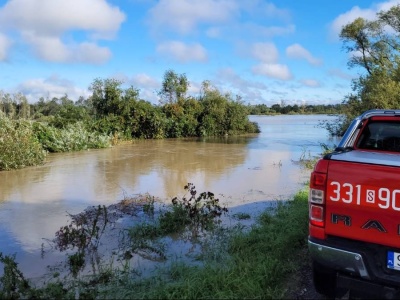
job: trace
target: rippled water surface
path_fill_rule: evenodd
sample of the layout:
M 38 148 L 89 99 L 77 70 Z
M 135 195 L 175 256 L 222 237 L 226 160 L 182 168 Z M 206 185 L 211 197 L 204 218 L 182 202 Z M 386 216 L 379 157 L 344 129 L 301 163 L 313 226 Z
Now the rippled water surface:
M 214 192 L 223 204 L 236 210 L 250 205 L 272 200 L 286 199 L 299 190 L 308 179 L 310 171 L 302 169 L 298 163 L 301 156 L 317 155 L 321 152 L 321 143 L 332 145 L 338 142 L 330 139 L 325 129 L 316 126 L 323 120 L 336 118 L 327 115 L 293 116 L 250 116 L 251 120 L 259 123 L 262 133 L 250 136 L 198 139 L 145 140 L 137 141 L 107 149 L 48 155 L 44 165 L 14 171 L 0 172 L 0 251 L 6 254 L 16 253 L 21 268 L 26 271 L 28 276 L 38 276 L 40 260 L 40 249 L 44 238 L 51 239 L 57 229 L 68 221 L 67 212 L 73 214 L 80 212 L 90 205 L 104 204 L 108 205 L 130 196 L 148 193 L 168 203 L 173 196 L 184 196 L 184 185 L 189 182 L 193 183 L 199 192 L 206 191 Z

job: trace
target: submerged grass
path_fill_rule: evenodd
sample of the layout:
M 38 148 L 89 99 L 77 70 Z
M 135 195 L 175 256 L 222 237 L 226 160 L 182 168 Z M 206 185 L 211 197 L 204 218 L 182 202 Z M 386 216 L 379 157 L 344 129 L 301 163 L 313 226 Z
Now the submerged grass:
M 101 291 L 101 297 L 110 298 L 176 299 L 194 299 L 203 298 L 222 299 L 267 298 L 274 299 L 284 297 L 287 290 L 287 278 L 298 268 L 299 252 L 306 247 L 308 223 L 307 191 L 297 193 L 293 200 L 279 205 L 274 214 L 268 211 L 264 212 L 250 231 L 236 230 L 231 230 L 225 247 L 216 247 L 214 251 L 219 251 L 219 260 L 206 261 L 203 266 L 192 266 L 180 263 L 173 264 L 169 269 L 161 271 L 157 276 L 143 280 L 127 281 L 121 283 L 116 286 L 112 284 Z
M 138 276 L 136 270 L 127 263 L 123 269 L 104 264 L 101 271 L 94 276 L 82 276 L 66 282 L 59 279 L 39 289 L 29 286 L 30 293 L 18 294 L 25 297 L 33 294 L 35 298 L 46 298 L 50 297 L 65 298 L 101 298 L 124 299 L 198 299 L 202 298 L 223 299 L 267 298 L 272 299 L 283 298 L 287 295 L 288 279 L 296 270 L 300 264 L 301 259 L 299 255 L 306 248 L 308 221 L 307 191 L 300 191 L 292 200 L 279 203 L 276 209 L 267 210 L 260 215 L 256 223 L 249 229 L 244 230 L 243 226 L 238 226 L 227 228 L 220 226 L 214 227 L 207 232 L 199 242 L 201 251 L 195 255 L 198 263 L 185 263 L 179 259 L 159 267 L 155 270 L 151 276 L 144 277 Z M 153 238 L 156 242 L 162 233 L 170 232 L 171 228 L 167 226 L 163 229 L 158 222 L 157 226 L 149 224 L 131 229 L 130 234 L 132 241 L 148 241 L 147 246 L 153 244 L 149 241 Z M 0 296 L 10 296 L 4 292 L 5 286 L 0 279 Z

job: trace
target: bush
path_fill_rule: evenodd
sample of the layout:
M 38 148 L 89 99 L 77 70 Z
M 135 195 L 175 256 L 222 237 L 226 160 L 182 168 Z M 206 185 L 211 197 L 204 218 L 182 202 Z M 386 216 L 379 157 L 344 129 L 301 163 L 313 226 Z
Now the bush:
M 41 164 L 45 160 L 46 153 L 34 134 L 33 131 L 33 127 L 31 122 L 25 120 L 13 121 L 5 117 L 0 115 L 0 170 L 7 170 L 21 168 Z
M 94 148 L 105 148 L 110 146 L 110 138 L 106 135 L 95 132 L 89 132 L 85 127 L 81 121 L 74 124 L 68 124 L 64 129 L 60 129 L 41 123 L 35 123 L 34 127 L 37 138 L 42 145 L 44 149 L 50 152 L 61 152 L 76 151 Z

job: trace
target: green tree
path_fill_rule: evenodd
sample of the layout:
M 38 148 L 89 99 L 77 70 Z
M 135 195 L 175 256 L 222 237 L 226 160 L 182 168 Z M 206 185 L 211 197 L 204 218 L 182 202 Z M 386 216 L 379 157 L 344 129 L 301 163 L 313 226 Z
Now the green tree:
M 362 74 L 352 82 L 353 92 L 344 101 L 346 108 L 344 111 L 345 116 L 341 121 L 341 126 L 337 127 L 338 131 L 330 133 L 336 134 L 340 134 L 354 117 L 369 109 L 390 109 L 399 108 L 400 101 L 400 70 L 399 66 L 400 58 L 400 6 L 396 5 L 385 11 L 380 11 L 377 15 L 375 20 L 371 21 L 361 18 L 357 19 L 343 27 L 340 36 L 343 42 L 345 50 L 351 54 L 348 64 L 350 68 L 361 68 Z
M 30 117 L 30 106 L 28 102 L 26 97 L 21 93 L 18 93 L 14 95 L 14 102 L 16 106 L 16 109 L 18 118 L 21 118 L 26 119 Z
M 54 97 L 51 100 L 41 97 L 38 102 L 33 105 L 32 104 L 33 118 L 36 119 L 40 119 L 44 116 L 49 117 L 49 116 L 53 116 L 57 114 L 61 108 L 61 102 L 58 98 Z
M 118 115 L 122 116 L 130 113 L 131 108 L 138 99 L 139 91 L 131 86 L 131 87 L 124 89 L 121 87 L 123 82 L 116 79 L 102 79 L 96 78 L 89 88 L 92 92 L 92 95 L 88 101 L 87 100 L 87 105 L 93 107 L 95 115 L 100 116 L 98 117 L 106 116 L 110 114 Z
M 81 101 L 80 105 L 84 104 L 88 107 L 92 107 L 96 120 L 93 125 L 93 127 L 103 133 L 115 135 L 121 134 L 124 138 L 129 138 L 137 136 L 137 134 L 132 132 L 132 127 L 135 122 L 136 111 L 140 105 L 139 102 L 139 90 L 131 86 L 131 87 L 124 89 L 122 87 L 123 82 L 115 79 L 95 79 L 90 88 L 93 94 L 86 102 Z
M 209 81 L 204 81 L 202 84 L 202 92 L 199 99 L 203 109 L 198 118 L 199 122 L 198 131 L 198 136 L 217 136 L 235 134 L 260 132 L 258 126 L 248 120 L 249 110 L 242 102 L 239 96 L 232 100 L 232 97 L 229 93 L 223 94 L 216 88 L 211 85 Z
M 91 99 L 94 110 L 97 116 L 105 116 L 109 114 L 117 115 L 119 112 L 121 101 L 122 91 L 121 86 L 122 82 L 118 80 L 114 79 L 105 79 L 103 80 L 98 78 L 93 81 L 89 89 L 92 93 Z
M 0 96 L 1 96 L 2 110 L 5 116 L 9 117 L 11 119 L 15 119 L 16 115 L 16 106 L 12 98 L 12 95 L 8 93 L 2 93 Z
M 162 88 L 159 92 L 159 95 L 164 103 L 176 103 L 186 97 L 186 94 L 190 85 L 185 74 L 178 74 L 172 70 L 167 70 L 164 75 L 164 78 L 162 84 Z
M 275 104 L 271 106 L 271 109 L 277 113 L 280 113 L 282 108 L 280 104 Z

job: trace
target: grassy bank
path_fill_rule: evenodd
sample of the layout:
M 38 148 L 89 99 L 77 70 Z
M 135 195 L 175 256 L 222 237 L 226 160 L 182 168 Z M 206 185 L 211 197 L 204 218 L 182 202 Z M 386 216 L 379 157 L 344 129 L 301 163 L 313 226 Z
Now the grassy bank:
M 177 299 L 186 299 L 209 298 L 216 299 L 271 298 L 283 298 L 287 292 L 288 280 L 298 267 L 302 259 L 300 255 L 306 247 L 308 221 L 307 191 L 302 191 L 295 195 L 293 200 L 283 203 L 279 202 L 276 208 L 270 209 L 262 213 L 250 228 L 243 227 L 239 221 L 234 227 L 226 227 L 215 222 L 223 211 L 212 193 L 202 193 L 198 195 L 191 189 L 191 198 L 176 199 L 173 206 L 157 215 L 152 202 L 147 201 L 142 207 L 147 216 L 154 216 L 143 223 L 130 227 L 128 231 L 129 247 L 124 249 L 125 263 L 121 268 L 112 263 L 100 264 L 96 275 L 79 275 L 79 271 L 72 276 L 62 278 L 56 274 L 41 287 L 36 287 L 20 273 L 13 257 L 0 255 L 0 261 L 4 266 L 5 273 L 0 279 L 0 298 L 60 298 Z M 162 257 L 163 247 L 159 247 L 166 236 L 172 235 L 176 238 L 188 238 L 196 249 L 195 260 L 190 263 L 169 257 L 163 257 L 171 262 L 158 268 L 149 276 L 140 276 L 130 262 L 131 257 L 144 250 L 156 252 Z M 85 231 L 74 231 L 78 223 L 82 224 L 82 218 L 75 218 L 75 222 L 65 227 L 62 236 L 65 237 L 68 229 L 79 237 L 90 232 L 92 239 L 71 239 L 72 234 L 66 241 L 76 244 L 81 240 L 87 246 L 96 244 L 100 235 L 98 230 L 105 222 L 95 222 L 97 226 L 87 226 Z M 98 209 L 97 217 L 103 214 L 108 221 L 109 217 L 104 209 Z M 80 257 L 69 252 L 69 261 L 75 261 Z M 245 214 L 237 214 L 237 218 L 246 218 Z M 199 207 L 200 202 L 207 204 Z
M 295 271 L 299 261 L 298 252 L 305 247 L 308 226 L 307 219 L 307 195 L 304 191 L 295 196 L 293 201 L 278 206 L 276 212 L 267 211 L 261 214 L 260 218 L 250 231 L 240 231 L 232 232 L 225 248 L 220 246 L 214 249 L 219 252 L 214 254 L 214 259 L 205 262 L 204 266 L 195 267 L 184 265 L 178 263 L 161 276 L 138 282 L 125 282 L 116 286 L 111 285 L 101 293 L 105 297 L 128 298 L 189 299 L 201 298 L 222 299 L 267 298 L 274 299 L 283 297 L 286 293 L 287 279 L 290 274 Z

